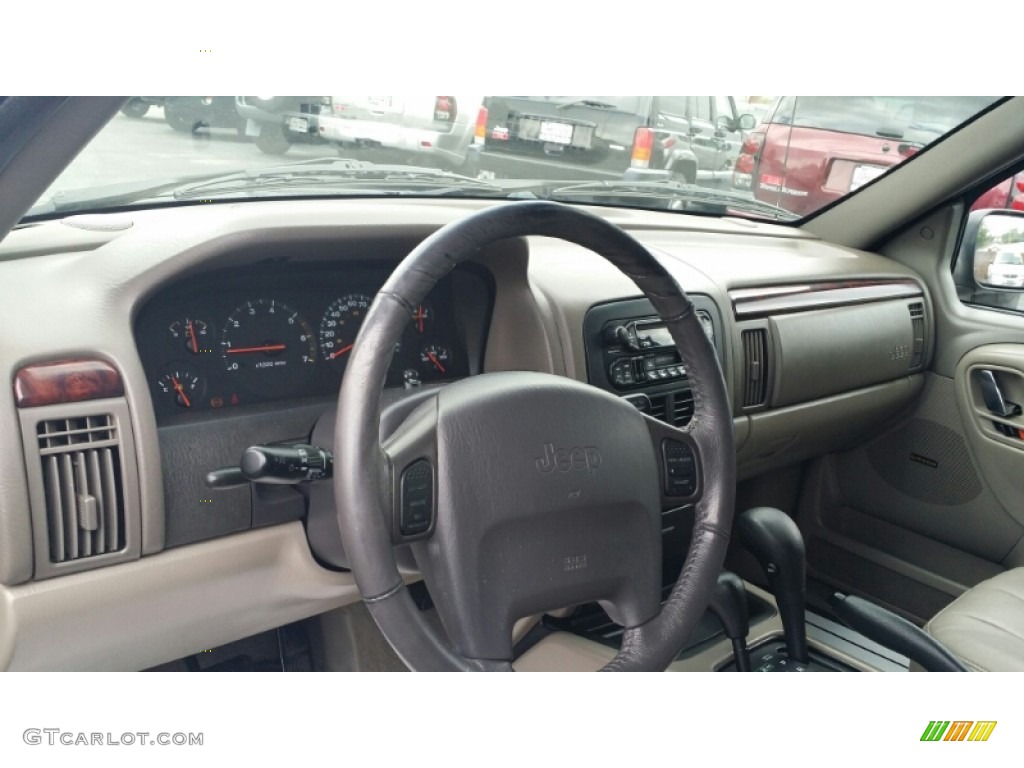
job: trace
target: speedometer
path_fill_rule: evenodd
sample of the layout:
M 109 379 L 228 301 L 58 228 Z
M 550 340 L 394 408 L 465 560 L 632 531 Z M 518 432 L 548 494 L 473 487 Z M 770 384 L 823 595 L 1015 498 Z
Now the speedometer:
M 359 293 L 354 293 L 343 296 L 332 303 L 325 312 L 320 325 L 320 349 L 324 359 L 342 369 L 346 363 L 361 325 L 372 301 L 372 297 Z
M 237 307 L 227 320 L 220 336 L 221 354 L 228 373 L 238 377 L 246 387 L 267 395 L 285 395 L 291 392 L 311 374 L 316 360 L 316 344 L 313 332 L 307 321 L 286 305 L 271 299 L 256 299 Z

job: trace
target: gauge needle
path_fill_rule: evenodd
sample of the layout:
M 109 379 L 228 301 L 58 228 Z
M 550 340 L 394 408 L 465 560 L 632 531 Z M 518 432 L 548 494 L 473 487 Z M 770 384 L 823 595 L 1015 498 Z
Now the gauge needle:
M 333 360 L 341 355 L 346 353 L 353 349 L 354 344 L 350 344 L 330 354 L 328 358 L 329 360 Z
M 190 400 L 186 394 L 183 387 L 177 378 L 172 376 L 171 379 L 173 387 L 181 398 L 185 407 L 191 407 L 191 403 Z
M 424 332 L 424 322 L 426 315 L 422 305 L 419 305 L 417 311 L 413 316 L 413 319 L 417 321 L 418 329 L 421 334 Z
M 269 344 L 265 345 L 252 347 L 232 348 L 227 349 L 227 354 L 233 354 L 252 353 L 263 352 L 282 351 L 286 348 L 286 344 Z
M 188 325 L 188 332 L 191 340 L 192 350 L 193 354 L 198 354 L 199 350 L 193 322 L 189 320 Z
M 446 371 L 444 367 L 434 353 L 431 352 L 427 354 L 429 359 L 433 364 L 441 373 L 445 373 Z

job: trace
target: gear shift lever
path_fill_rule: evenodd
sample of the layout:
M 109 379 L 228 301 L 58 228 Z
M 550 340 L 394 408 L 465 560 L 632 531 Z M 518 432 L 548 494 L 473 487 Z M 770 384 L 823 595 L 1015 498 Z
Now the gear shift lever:
M 746 598 L 746 591 L 742 581 L 736 574 L 724 570 L 720 575 L 709 605 L 710 610 L 716 615 L 722 624 L 726 634 L 732 642 L 736 664 L 736 670 L 742 672 L 751 672 L 750 656 L 746 644 L 746 638 L 749 632 L 749 619 Z
M 776 508 L 758 507 L 746 511 L 737 519 L 738 531 L 743 544 L 757 559 L 767 574 L 770 586 L 778 605 L 784 630 L 787 652 L 790 658 L 801 663 L 808 663 L 805 616 L 805 551 L 803 539 L 795 522 L 786 514 Z

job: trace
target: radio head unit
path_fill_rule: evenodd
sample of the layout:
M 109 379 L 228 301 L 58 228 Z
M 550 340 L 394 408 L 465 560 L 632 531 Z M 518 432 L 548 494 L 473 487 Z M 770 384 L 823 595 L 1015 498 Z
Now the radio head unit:
M 598 305 L 589 310 L 584 321 L 589 383 L 625 397 L 641 410 L 678 426 L 686 423 L 692 413 L 692 400 L 686 371 L 666 324 L 654 312 L 653 306 L 645 298 Z M 722 350 L 719 344 L 721 321 L 716 305 L 707 297 L 692 296 L 700 321 L 722 361 Z

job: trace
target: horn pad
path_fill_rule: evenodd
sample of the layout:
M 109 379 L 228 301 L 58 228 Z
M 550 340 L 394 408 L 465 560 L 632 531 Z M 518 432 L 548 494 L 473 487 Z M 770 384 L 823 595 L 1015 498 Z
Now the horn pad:
M 436 527 L 432 538 L 413 546 L 417 561 L 433 591 L 442 591 L 436 602 L 452 642 L 463 656 L 480 659 L 511 659 L 512 626 L 519 617 L 590 601 L 600 601 L 615 621 L 632 628 L 654 617 L 660 609 L 661 565 L 661 517 L 658 464 L 644 417 L 623 399 L 576 381 L 542 373 L 508 372 L 473 377 L 440 390 L 436 399 L 438 483 Z

